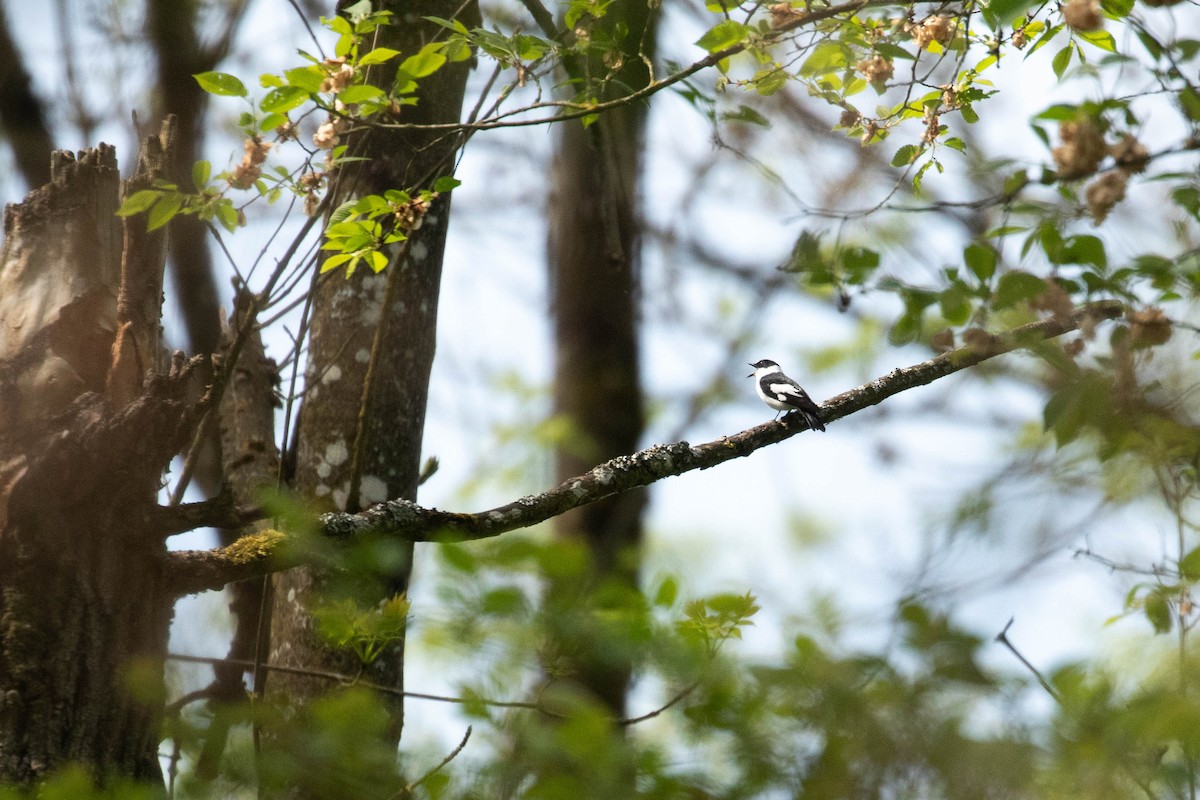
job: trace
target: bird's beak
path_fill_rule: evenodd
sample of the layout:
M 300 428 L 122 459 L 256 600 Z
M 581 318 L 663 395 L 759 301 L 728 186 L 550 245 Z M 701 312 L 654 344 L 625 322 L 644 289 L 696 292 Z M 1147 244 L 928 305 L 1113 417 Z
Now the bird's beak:
M 747 377 L 753 377 L 754 373 L 755 372 L 753 372 L 746 376 Z M 748 364 L 753 367 L 754 365 L 752 364 Z

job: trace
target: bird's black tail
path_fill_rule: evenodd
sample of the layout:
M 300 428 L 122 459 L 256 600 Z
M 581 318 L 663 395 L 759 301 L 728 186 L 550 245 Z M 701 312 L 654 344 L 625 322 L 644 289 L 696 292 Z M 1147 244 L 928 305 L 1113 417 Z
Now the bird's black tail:
M 817 409 L 799 408 L 795 410 L 805 421 L 809 429 L 823 432 L 826 430 L 825 425 Z

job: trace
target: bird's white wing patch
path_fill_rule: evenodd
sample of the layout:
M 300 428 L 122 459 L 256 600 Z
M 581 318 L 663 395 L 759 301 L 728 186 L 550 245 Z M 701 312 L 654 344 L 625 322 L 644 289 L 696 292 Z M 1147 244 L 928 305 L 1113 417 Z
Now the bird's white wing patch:
M 801 396 L 801 391 L 794 385 L 786 383 L 771 383 L 768 388 L 773 393 L 779 396 L 790 396 L 797 397 Z

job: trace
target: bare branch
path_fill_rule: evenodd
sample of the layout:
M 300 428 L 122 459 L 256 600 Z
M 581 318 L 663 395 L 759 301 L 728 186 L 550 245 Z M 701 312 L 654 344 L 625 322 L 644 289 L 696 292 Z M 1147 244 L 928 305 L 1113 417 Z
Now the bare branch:
M 686 442 L 656 445 L 631 455 L 614 458 L 543 493 L 527 496 L 485 512 L 459 513 L 423 507 L 408 501 L 390 500 L 358 513 L 328 513 L 319 518 L 323 535 L 346 540 L 367 534 L 394 536 L 410 542 L 444 542 L 483 539 L 544 522 L 567 511 L 686 472 L 711 468 L 794 436 L 808 429 L 803 422 L 786 417 L 726 437 L 694 446 Z M 963 347 L 891 373 L 828 400 L 821 406 L 823 419 L 829 424 L 912 388 L 925 385 L 998 356 L 1078 329 L 1082 325 L 1115 318 L 1124 312 L 1122 303 L 1104 300 L 1078 309 L 1071 315 L 1032 322 L 968 347 Z M 226 583 L 274 571 L 286 567 L 270 558 L 286 534 L 267 530 L 227 548 L 210 551 L 176 551 L 168 556 L 174 563 L 177 591 L 182 594 L 218 588 Z

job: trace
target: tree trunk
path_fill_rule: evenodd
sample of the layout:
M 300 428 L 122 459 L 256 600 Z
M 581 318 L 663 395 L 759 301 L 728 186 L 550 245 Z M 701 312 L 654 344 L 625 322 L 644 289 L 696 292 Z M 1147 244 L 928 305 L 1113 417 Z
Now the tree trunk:
M 637 192 L 644 138 L 646 105 L 629 104 L 605 113 L 588 128 L 576 122 L 561 124 L 554 166 L 549 241 L 549 253 L 556 345 L 555 410 L 570 420 L 575 437 L 556 454 L 559 481 L 586 472 L 592 465 L 636 450 L 645 424 L 639 372 L 638 299 L 639 215 Z M 581 538 L 587 543 L 598 582 L 611 579 L 630 586 L 636 585 L 645 494 L 638 490 L 567 513 L 554 521 L 558 535 Z M 647 84 L 649 75 L 641 56 L 652 58 L 655 15 L 644 0 L 623 0 L 609 6 L 604 17 L 592 22 L 620 45 L 623 62 L 610 83 L 625 93 Z M 560 643 L 578 671 L 580 681 L 618 716 L 622 716 L 630 666 L 599 642 L 569 636 Z M 588 79 L 599 79 L 611 70 L 598 58 L 571 67 Z M 562 592 L 564 610 L 588 607 L 572 599 L 580 586 L 552 586 L 552 597 Z M 588 630 L 588 625 L 570 625 L 568 630 Z
M 394 255 L 387 269 L 379 275 L 362 266 L 349 280 L 340 268 L 324 276 L 317 285 L 306 377 L 307 387 L 299 424 L 294 487 L 324 507 L 354 511 L 388 498 L 416 499 L 429 376 L 434 352 L 440 277 L 450 203 L 447 195 L 434 202 L 422 225 Z M 350 140 L 350 154 L 369 159 L 343 167 L 333 190 L 338 201 L 391 189 L 428 189 L 436 177 L 451 174 L 459 139 L 420 132 L 375 130 Z M 362 667 L 349 651 L 333 649 L 315 635 L 309 609 L 328 586 L 329 575 L 317 569 L 299 568 L 274 577 L 270 661 L 284 665 L 358 675 Z M 412 55 L 443 31 L 422 16 L 457 17 L 470 26 L 479 24 L 476 6 L 452 0 L 375 3 L 395 14 L 374 43 Z M 421 81 L 417 106 L 404 108 L 405 123 L 442 123 L 459 121 L 468 68 L 465 62 L 448 65 Z M 382 571 L 380 585 L 365 588 L 357 599 L 372 606 L 385 596 L 406 591 L 411 567 L 412 546 L 393 542 L 390 568 Z M 272 696 L 303 705 L 328 690 L 328 683 L 299 676 L 272 674 L 267 685 Z M 368 680 L 393 687 L 403 686 L 403 641 L 390 648 L 362 674 Z M 403 719 L 403 702 L 393 696 L 380 699 L 391 708 L 393 737 L 398 741 Z M 371 79 L 388 88 L 394 75 L 380 68 Z M 377 344 L 376 329 L 386 326 Z
M 188 437 L 184 368 L 177 363 L 170 376 L 158 375 L 164 232 L 147 233 L 142 216 L 122 222 L 115 216 L 121 187 L 113 148 L 104 145 L 79 154 L 54 153 L 51 182 L 5 212 L 5 244 L 0 262 L 0 587 L 0 782 L 27 783 L 68 762 L 82 763 L 97 775 L 118 774 L 161 780 L 157 751 L 163 700 L 163 663 L 175 596 L 167 580 L 165 538 L 150 522 L 163 470 Z M 136 175 L 123 189 L 135 191 L 163 173 L 170 136 L 170 124 L 145 144 Z

